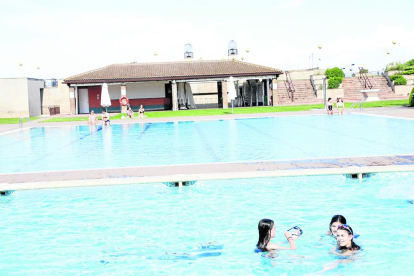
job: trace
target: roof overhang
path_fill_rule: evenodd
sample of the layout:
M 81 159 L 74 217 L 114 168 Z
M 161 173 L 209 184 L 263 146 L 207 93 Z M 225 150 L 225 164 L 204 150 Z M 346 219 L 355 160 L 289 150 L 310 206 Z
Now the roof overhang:
M 114 84 L 135 83 L 144 82 L 167 81 L 185 82 L 192 81 L 203 81 L 207 80 L 212 81 L 225 81 L 227 78 L 232 77 L 236 80 L 244 79 L 248 78 L 253 79 L 261 78 L 265 79 L 278 78 L 279 75 L 283 74 L 283 72 L 278 73 L 274 72 L 270 73 L 265 71 L 263 74 L 257 73 L 251 73 L 218 75 L 192 76 L 180 76 L 172 77 L 150 78 L 142 78 L 120 79 L 107 79 L 85 80 L 72 80 L 64 81 L 63 84 L 68 84 L 74 86 L 80 86 L 77 84 L 84 84 L 82 85 L 91 84 L 96 84 L 109 83 Z

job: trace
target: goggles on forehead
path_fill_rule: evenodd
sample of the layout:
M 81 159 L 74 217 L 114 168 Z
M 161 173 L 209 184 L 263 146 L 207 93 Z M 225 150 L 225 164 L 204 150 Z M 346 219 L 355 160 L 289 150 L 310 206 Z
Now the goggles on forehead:
M 350 226 L 346 224 L 341 224 L 343 225 L 338 225 L 338 230 L 340 229 L 348 231 L 351 235 L 353 235 L 353 231 L 350 227 Z

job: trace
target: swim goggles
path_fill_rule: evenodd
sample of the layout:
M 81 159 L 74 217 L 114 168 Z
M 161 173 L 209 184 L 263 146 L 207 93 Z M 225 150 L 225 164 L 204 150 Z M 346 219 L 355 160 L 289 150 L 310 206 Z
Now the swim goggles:
M 295 233 L 291 233 L 292 235 L 300 237 L 298 236 L 300 236 L 304 233 L 303 232 L 301 228 L 297 226 L 295 226 L 286 231 L 290 232 L 292 230 L 297 230 L 297 232 Z
M 338 225 L 337 229 L 342 229 L 346 230 L 352 235 L 353 235 L 353 231 L 351 227 L 350 229 L 350 226 L 346 224 L 341 224 L 343 225 Z

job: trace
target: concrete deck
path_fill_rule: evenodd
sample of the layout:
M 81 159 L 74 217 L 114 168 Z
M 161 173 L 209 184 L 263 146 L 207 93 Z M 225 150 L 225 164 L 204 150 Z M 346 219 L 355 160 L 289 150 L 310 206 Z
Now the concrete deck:
M 170 182 L 202 180 L 250 178 L 285 176 L 312 175 L 347 174 L 373 173 L 380 172 L 414 171 L 414 155 L 397 155 L 395 156 L 357 157 L 348 158 L 310 159 L 277 161 L 201 164 L 158 166 L 115 168 L 84 170 L 27 173 L 5 174 L 0 174 L 0 191 L 13 190 L 36 189 L 59 187 L 109 185 Z
M 198 164 L 142 167 L 114 168 L 109 168 L 93 170 L 86 170 L 8 174 L 0 174 L 0 191 L 65 187 L 129 184 L 171 182 L 199 180 L 247 178 L 309 175 L 350 174 L 384 172 L 414 171 L 414 155 L 397 155 L 395 156 L 361 157 L 347 158 L 330 158 L 306 160 L 297 160 L 227 163 Z M 249 118 L 318 115 L 326 114 L 324 110 L 313 110 L 309 111 L 251 114 L 246 114 L 211 116 L 177 117 L 171 118 L 140 118 L 124 120 L 116 120 L 111 123 L 116 124 L 152 123 L 161 122 L 196 121 Z M 414 119 L 414 109 L 406 107 L 388 107 L 386 108 L 374 108 L 364 109 L 363 114 L 395 117 L 399 118 Z M 26 123 L 25 127 L 37 126 L 42 127 L 86 125 L 86 122 L 44 123 L 39 123 L 40 121 L 50 119 L 47 117 L 31 123 Z M 0 134 L 17 130 L 19 125 L 0 125 Z

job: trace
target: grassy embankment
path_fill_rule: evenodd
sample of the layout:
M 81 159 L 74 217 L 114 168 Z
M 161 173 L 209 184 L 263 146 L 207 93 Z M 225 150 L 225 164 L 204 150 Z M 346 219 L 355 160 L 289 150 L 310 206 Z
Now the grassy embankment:
M 20 119 L 21 118 L 0 118 L 0 124 L 18 124 Z M 39 119 L 41 117 L 30 117 L 30 119 L 31 121 Z M 25 123 L 28 121 L 24 120 L 24 124 Z

